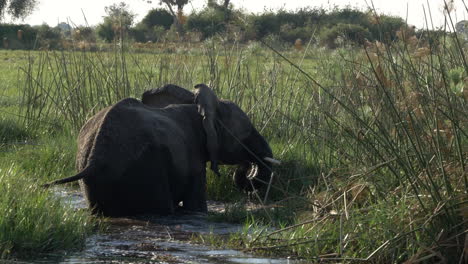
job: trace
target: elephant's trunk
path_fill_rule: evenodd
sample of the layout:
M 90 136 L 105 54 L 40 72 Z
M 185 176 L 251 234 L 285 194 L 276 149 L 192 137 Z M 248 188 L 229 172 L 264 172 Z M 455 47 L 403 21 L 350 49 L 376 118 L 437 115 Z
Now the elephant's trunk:
M 274 159 L 270 157 L 265 157 L 262 159 L 273 164 L 277 165 L 281 165 L 281 161 Z
M 270 180 L 272 172 L 272 165 L 279 162 L 273 158 L 272 152 L 270 147 L 264 138 L 255 130 L 245 142 L 246 151 L 248 152 L 248 161 L 241 163 L 234 174 L 234 180 L 237 186 L 241 189 L 249 192 L 267 185 Z

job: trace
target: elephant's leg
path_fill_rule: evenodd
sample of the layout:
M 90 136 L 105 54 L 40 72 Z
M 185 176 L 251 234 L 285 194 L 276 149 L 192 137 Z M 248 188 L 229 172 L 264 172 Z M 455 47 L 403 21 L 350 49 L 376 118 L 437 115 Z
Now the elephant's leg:
M 167 153 L 154 147 L 148 147 L 137 160 L 133 162 L 125 172 L 118 184 L 113 184 L 112 197 L 114 210 L 125 215 L 131 215 L 147 213 L 166 214 L 173 214 L 175 210 L 169 183 L 169 172 L 167 166 Z
M 202 212 L 207 213 L 206 190 L 206 169 L 203 165 L 196 173 L 195 170 L 192 174 L 192 184 L 189 185 L 189 189 L 184 197 L 183 204 L 184 209 L 190 211 Z
M 160 149 L 159 148 L 152 152 L 145 153 L 144 164 L 145 169 L 141 172 L 144 178 L 142 178 L 141 186 L 146 185 L 147 192 L 150 196 L 144 202 L 149 211 L 160 214 L 173 214 L 175 211 L 174 201 L 170 186 L 170 171 L 168 167 L 169 162 L 169 153 L 166 148 Z M 152 184 L 146 184 L 150 182 Z

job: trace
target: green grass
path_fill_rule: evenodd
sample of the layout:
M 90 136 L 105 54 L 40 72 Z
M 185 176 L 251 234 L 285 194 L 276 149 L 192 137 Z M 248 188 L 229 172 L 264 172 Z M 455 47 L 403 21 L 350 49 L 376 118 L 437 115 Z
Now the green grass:
M 25 175 L 31 178 L 34 177 L 40 183 L 44 183 L 53 179 L 61 178 L 75 174 L 74 161 L 76 146 L 75 139 L 69 136 L 55 135 L 53 140 L 48 137 L 42 137 L 31 143 L 17 146 L 0 156 L 4 160 L 15 164 L 19 169 L 23 170 Z
M 0 120 L 0 146 L 5 147 L 10 144 L 13 143 L 17 143 L 21 141 L 25 141 L 27 139 L 31 137 L 31 136 L 24 127 L 19 124 L 17 120 L 10 118 L 1 117 Z
M 51 192 L 38 187 L 37 180 L 24 175 L 24 171 L 20 169 L 14 164 L 6 164 L 2 159 L 0 170 L 0 216 L 0 258 L 10 258 L 34 256 L 38 254 L 63 249 L 80 249 L 84 244 L 85 238 L 93 229 L 95 225 L 88 213 L 83 211 L 76 211 L 63 203 L 58 197 L 54 197 Z
M 66 176 L 74 172 L 73 165 L 75 148 L 75 138 L 50 129 L 29 128 L 14 116 L 4 114 L 0 116 L 0 259 L 20 258 L 20 259 L 36 257 L 41 254 L 64 249 L 79 249 L 83 247 L 86 238 L 95 228 L 97 222 L 85 211 L 77 211 L 59 199 L 52 191 L 40 187 L 40 185 L 50 180 Z

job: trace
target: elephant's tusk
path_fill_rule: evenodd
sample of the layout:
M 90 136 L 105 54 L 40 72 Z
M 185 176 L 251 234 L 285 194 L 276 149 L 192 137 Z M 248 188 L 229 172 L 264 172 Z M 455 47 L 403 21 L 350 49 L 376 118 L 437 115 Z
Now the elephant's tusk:
M 248 176 L 247 177 L 248 179 L 252 179 L 256 177 L 258 173 L 258 166 L 254 165 L 253 166 Z
M 265 157 L 263 158 L 264 160 L 276 165 L 280 165 L 281 163 L 281 161 L 274 159 L 270 157 Z

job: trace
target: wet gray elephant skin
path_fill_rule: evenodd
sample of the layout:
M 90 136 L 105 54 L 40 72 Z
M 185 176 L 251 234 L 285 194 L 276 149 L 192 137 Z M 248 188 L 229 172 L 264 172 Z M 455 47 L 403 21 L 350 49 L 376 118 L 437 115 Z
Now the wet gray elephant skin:
M 47 184 L 49 186 L 79 180 L 80 186 L 93 213 L 106 216 L 125 216 L 149 213 L 164 214 L 173 214 L 179 203 L 183 201 L 183 209 L 189 211 L 206 212 L 206 162 L 211 159 L 207 148 L 207 135 L 203 122 L 203 117 L 198 110 L 193 93 L 175 85 L 168 85 L 145 92 L 141 101 L 130 98 L 124 99 L 100 111 L 86 122 L 79 133 L 76 166 L 78 174 Z M 246 114 L 235 103 L 219 99 L 215 125 L 218 143 L 217 158 L 220 164 L 240 165 L 234 175 L 234 179 L 239 188 L 249 191 L 260 187 L 269 180 L 271 173 L 271 163 L 262 159 L 273 157 L 269 145 L 253 126 Z
M 204 84 L 195 84 L 195 89 L 194 96 L 195 94 L 194 102 L 198 107 L 198 111 L 202 118 L 202 122 L 204 130 L 206 134 L 206 146 L 208 153 L 211 165 L 211 170 L 220 177 L 218 166 L 218 162 L 217 153 L 219 148 L 218 144 L 218 140 L 217 133 L 215 126 L 219 105 L 219 101 L 217 97 L 213 91 L 209 87 Z

